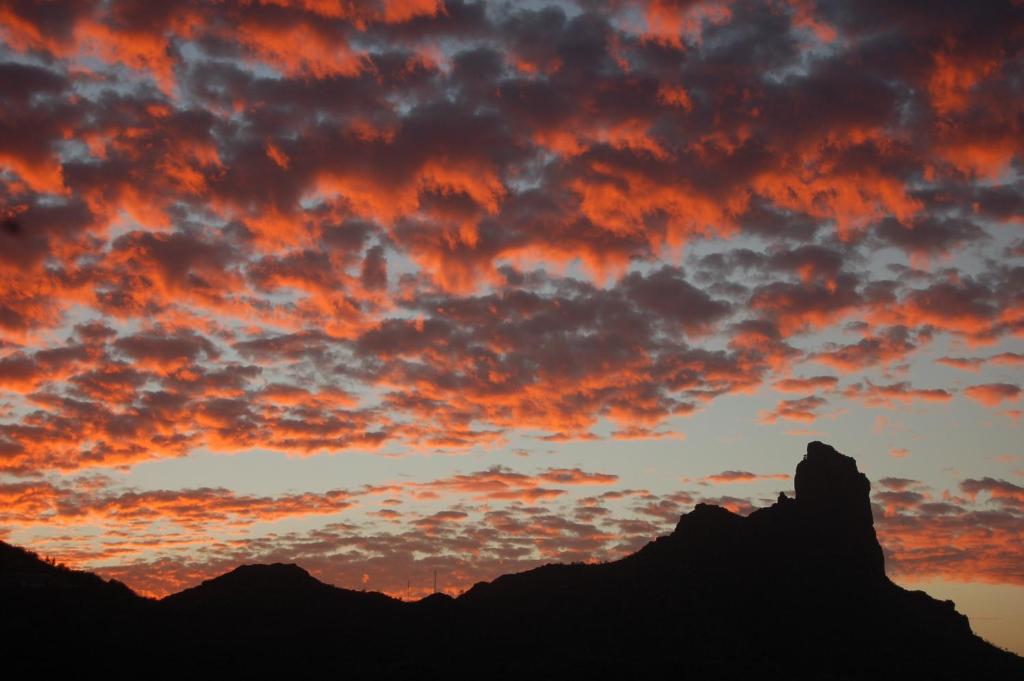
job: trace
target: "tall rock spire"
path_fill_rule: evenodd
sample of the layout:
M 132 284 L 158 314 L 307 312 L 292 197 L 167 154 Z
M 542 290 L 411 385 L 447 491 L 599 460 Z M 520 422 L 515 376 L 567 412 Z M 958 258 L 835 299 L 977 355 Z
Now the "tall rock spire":
M 842 454 L 829 445 L 816 440 L 808 444 L 805 458 L 798 463 L 794 480 L 797 502 L 808 512 L 831 516 L 835 515 L 848 516 L 851 520 L 858 519 L 869 525 L 873 525 L 869 496 L 870 492 L 870 482 L 864 474 L 859 472 L 854 458 Z
M 795 509 L 808 542 L 808 549 L 831 571 L 847 571 L 862 572 L 874 576 L 884 576 L 884 560 L 882 550 L 875 533 L 870 502 L 870 481 L 858 470 L 855 458 L 844 455 L 828 444 L 816 441 L 808 443 L 805 458 L 798 463 L 794 480 L 796 495 Z

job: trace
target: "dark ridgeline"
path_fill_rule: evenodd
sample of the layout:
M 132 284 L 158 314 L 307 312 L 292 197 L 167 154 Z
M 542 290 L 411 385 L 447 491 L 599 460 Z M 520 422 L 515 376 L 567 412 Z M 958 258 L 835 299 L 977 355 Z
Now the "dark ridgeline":
M 814 441 L 797 467 L 794 500 L 780 495 L 778 503 L 744 517 L 705 503 L 682 517 L 673 533 L 620 560 L 601 564 L 549 565 L 478 584 L 455 600 L 439 593 L 415 603 L 325 585 L 295 565 L 248 565 L 157 602 L 136 596 L 122 584 L 55 567 L 16 547 L 0 546 L 0 633 L 7 669 L 38 674 L 87 670 L 108 675 L 146 677 L 196 673 L 241 676 L 387 676 L 574 677 L 585 673 L 630 678 L 884 679 L 905 677 L 999 679 L 1024 678 L 1024 660 L 980 640 L 951 603 L 898 587 L 886 577 L 869 505 L 869 483 L 852 458 Z

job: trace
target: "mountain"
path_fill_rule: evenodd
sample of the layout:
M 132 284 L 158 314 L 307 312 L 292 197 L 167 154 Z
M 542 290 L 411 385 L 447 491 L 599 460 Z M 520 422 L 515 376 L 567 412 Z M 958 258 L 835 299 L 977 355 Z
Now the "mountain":
M 597 674 L 621 677 L 878 679 L 914 674 L 935 678 L 1024 678 L 1024 660 L 978 638 L 953 603 L 899 587 L 885 576 L 883 553 L 875 535 L 869 500 L 870 484 L 851 458 L 820 442 L 811 442 L 796 469 L 794 499 L 780 495 L 777 503 L 743 517 L 707 503 L 682 516 L 674 531 L 619 561 L 595 564 L 548 565 L 478 584 L 455 599 L 438 594 L 414 603 L 322 584 L 297 565 L 247 565 L 157 602 L 136 596 L 121 584 L 46 564 L 25 551 L 5 545 L 0 553 L 0 639 L 11 643 L 8 662 L 16 668 L 54 672 L 84 667 L 116 677 L 132 672 L 310 676 L 321 673 L 355 673 L 363 677 L 482 675 L 496 677 Z
M 115 580 L 107 581 L 94 574 L 70 569 L 44 560 L 31 551 L 0 542 L 0 636 L 3 668 L 13 671 L 68 669 L 74 663 L 88 668 L 93 661 L 102 659 L 109 648 L 109 636 L 119 637 L 122 645 L 138 647 L 148 643 L 141 633 L 152 620 L 150 610 L 156 603 L 138 596 L 125 585 Z

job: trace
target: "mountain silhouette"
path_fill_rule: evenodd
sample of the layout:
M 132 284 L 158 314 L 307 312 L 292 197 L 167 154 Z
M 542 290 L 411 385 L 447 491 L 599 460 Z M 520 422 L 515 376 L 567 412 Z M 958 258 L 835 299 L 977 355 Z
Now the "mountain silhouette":
M 313 676 L 350 673 L 365 677 L 482 675 L 496 677 L 596 674 L 618 677 L 872 679 L 922 675 L 928 678 L 1024 678 L 1024 660 L 978 638 L 953 603 L 901 588 L 885 577 L 883 553 L 875 535 L 869 499 L 870 484 L 851 458 L 822 443 L 812 442 L 795 472 L 795 499 L 780 494 L 777 503 L 744 516 L 704 503 L 681 517 L 674 531 L 619 561 L 593 564 L 553 564 L 479 583 L 455 599 L 438 593 L 414 603 L 326 585 L 296 565 L 247 565 L 159 601 L 139 597 L 120 583 L 51 565 L 19 547 L 0 545 L 0 637 L 9 645 L 8 669 L 53 672 L 87 669 L 110 676 L 201 674 Z

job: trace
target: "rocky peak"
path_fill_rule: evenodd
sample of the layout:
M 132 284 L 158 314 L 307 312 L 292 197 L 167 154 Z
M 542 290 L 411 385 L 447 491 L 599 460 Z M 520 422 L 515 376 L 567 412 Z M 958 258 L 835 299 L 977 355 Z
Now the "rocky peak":
M 331 588 L 319 581 L 297 564 L 264 564 L 242 565 L 227 573 L 203 582 L 196 586 L 165 598 L 165 602 L 187 607 L 199 603 L 208 602 L 249 600 L 256 597 L 276 599 L 283 598 L 302 598 Z
M 873 525 L 869 496 L 871 483 L 864 474 L 859 472 L 854 458 L 842 454 L 829 445 L 816 440 L 808 444 L 805 458 L 798 463 L 794 481 L 797 504 L 803 511 L 832 518 L 839 517 L 862 522 L 869 526 Z
M 756 562 L 761 565 L 787 565 L 787 570 L 800 569 L 800 579 L 849 579 L 861 584 L 878 584 L 885 580 L 883 552 L 875 534 L 869 497 L 870 484 L 866 476 L 859 471 L 854 458 L 844 455 L 828 444 L 816 441 L 808 444 L 806 456 L 797 464 L 794 482 L 796 493 L 795 500 L 780 493 L 778 503 L 743 517 L 715 505 L 699 504 L 689 513 L 683 515 L 671 536 L 675 548 L 691 557 L 686 560 L 715 564 L 723 551 L 748 552 L 747 562 Z

